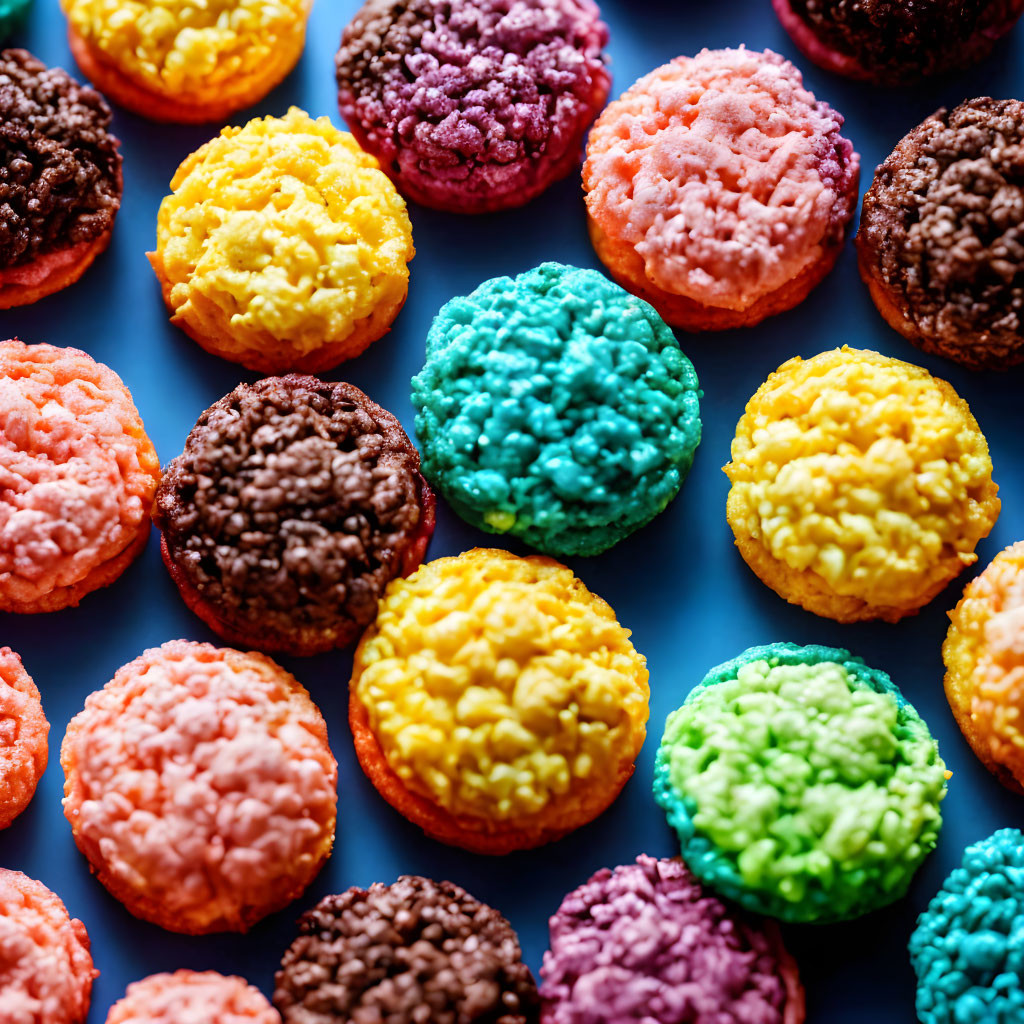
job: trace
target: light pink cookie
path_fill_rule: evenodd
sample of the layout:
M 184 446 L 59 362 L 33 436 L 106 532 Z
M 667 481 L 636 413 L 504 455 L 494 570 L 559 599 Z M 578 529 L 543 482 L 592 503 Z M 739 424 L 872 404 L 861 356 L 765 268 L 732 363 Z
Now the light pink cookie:
M 199 972 L 180 970 L 173 973 L 155 974 L 128 986 L 125 996 L 111 1007 L 105 1024 L 280 1024 L 281 1017 L 261 993 L 242 978 L 225 976 L 214 972 Z
M 26 808 L 47 765 L 49 724 L 44 715 L 39 692 L 34 682 L 25 670 L 18 655 L 6 647 L 0 647 L 0 829 L 5 828 Z

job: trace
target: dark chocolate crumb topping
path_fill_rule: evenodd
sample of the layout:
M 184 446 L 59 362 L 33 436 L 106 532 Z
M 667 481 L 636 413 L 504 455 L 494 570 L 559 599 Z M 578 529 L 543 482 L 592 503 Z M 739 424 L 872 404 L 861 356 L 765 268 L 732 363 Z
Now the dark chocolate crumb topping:
M 538 998 L 534 979 L 523 961 L 514 931 L 503 916 L 450 882 L 437 882 L 417 876 L 403 876 L 390 886 L 378 882 L 366 890 L 352 888 L 342 894 L 328 896 L 299 920 L 299 936 L 286 952 L 276 977 L 273 1001 L 287 1024 L 345 1024 L 523 1024 L 536 1018 Z
M 112 113 L 99 92 L 78 83 L 60 68 L 49 68 L 23 49 L 0 50 L 0 268 L 25 264 L 54 251 L 99 238 L 111 228 L 121 197 L 121 159 L 116 138 L 108 133 Z

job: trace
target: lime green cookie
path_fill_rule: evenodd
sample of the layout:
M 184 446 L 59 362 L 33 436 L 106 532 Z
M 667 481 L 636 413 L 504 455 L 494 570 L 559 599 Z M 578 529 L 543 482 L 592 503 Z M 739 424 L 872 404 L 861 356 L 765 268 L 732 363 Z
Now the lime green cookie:
M 946 769 L 925 723 L 884 672 L 872 669 L 843 649 L 777 644 L 749 649 L 733 661 L 712 670 L 668 719 L 656 760 L 654 793 L 679 837 L 683 859 L 703 882 L 748 909 L 788 921 L 806 922 L 848 919 L 892 902 L 904 894 L 915 871 L 935 845 L 941 822 L 939 805 L 946 792 Z

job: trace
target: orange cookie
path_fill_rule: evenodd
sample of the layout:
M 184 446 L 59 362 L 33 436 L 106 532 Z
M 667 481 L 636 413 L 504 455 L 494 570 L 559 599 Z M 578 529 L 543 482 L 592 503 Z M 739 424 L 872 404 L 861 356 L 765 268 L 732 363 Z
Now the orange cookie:
M 49 724 L 44 714 L 38 689 L 23 667 L 20 657 L 7 646 L 0 649 L 0 829 L 5 828 L 25 809 L 33 797 L 37 784 L 47 765 Z

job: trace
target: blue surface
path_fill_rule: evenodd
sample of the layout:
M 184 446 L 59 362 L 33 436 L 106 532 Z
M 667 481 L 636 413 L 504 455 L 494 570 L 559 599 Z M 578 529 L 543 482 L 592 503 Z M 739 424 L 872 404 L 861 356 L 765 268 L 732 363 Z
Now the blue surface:
M 901 623 L 842 626 L 789 606 L 755 579 L 735 551 L 724 514 L 729 443 L 745 402 L 768 373 L 793 354 L 808 356 L 845 342 L 922 364 L 950 381 L 970 403 L 990 442 L 1004 510 L 992 535 L 979 546 L 979 570 L 1002 548 L 1024 536 L 1024 450 L 1020 441 L 1022 369 L 1004 376 L 976 375 L 920 353 L 883 324 L 859 279 L 849 244 L 837 269 L 801 307 L 749 331 L 679 338 L 704 386 L 704 439 L 681 495 L 652 524 L 600 558 L 570 563 L 589 586 L 611 603 L 649 661 L 652 689 L 650 735 L 625 793 L 599 821 L 547 849 L 492 861 L 431 843 L 384 804 L 358 770 L 344 714 L 350 654 L 281 660 L 307 685 L 324 711 L 340 769 L 339 829 L 334 855 L 307 895 L 245 936 L 182 937 L 136 921 L 91 878 L 60 809 L 62 777 L 57 755 L 65 726 L 88 695 L 143 649 L 174 638 L 217 640 L 184 606 L 160 563 L 155 533 L 144 556 L 112 587 L 87 597 L 80 608 L 37 617 L 0 616 L 0 642 L 17 650 L 39 686 L 52 727 L 50 764 L 31 807 L 0 838 L 0 865 L 24 870 L 54 888 L 89 929 L 99 970 L 89 1024 L 99 1024 L 129 982 L 156 971 L 186 967 L 239 973 L 269 992 L 279 956 L 292 937 L 294 918 L 323 894 L 411 872 L 450 878 L 505 912 L 519 932 L 528 962 L 536 970 L 547 943 L 546 921 L 565 893 L 599 867 L 630 861 L 639 851 L 671 856 L 674 840 L 650 793 L 654 756 L 665 718 L 709 669 L 753 645 L 781 641 L 846 647 L 888 673 L 927 720 L 953 773 L 939 847 L 919 874 L 906 901 L 849 925 L 788 928 L 786 934 L 808 987 L 809 1020 L 837 1024 L 905 1024 L 913 1019 L 913 978 L 905 947 L 915 919 L 968 845 L 1002 826 L 1021 824 L 1022 801 L 1004 791 L 975 760 L 956 727 L 942 693 L 941 639 L 965 578 L 954 583 L 919 616 Z M 205 353 L 170 325 L 144 252 L 153 246 L 157 208 L 177 163 L 214 133 L 214 127 L 155 126 L 118 110 L 114 125 L 125 146 L 125 198 L 110 250 L 75 287 L 29 308 L 0 313 L 0 336 L 81 347 L 112 366 L 129 385 L 163 463 L 176 455 L 201 411 L 251 374 Z M 610 27 L 615 96 L 658 63 L 705 46 L 771 47 L 796 60 L 813 91 L 841 111 L 866 171 L 862 185 L 903 134 L 939 105 L 983 94 L 1024 95 L 1024 28 L 1019 27 L 981 68 L 917 91 L 894 92 L 848 82 L 811 67 L 801 58 L 763 0 L 721 0 L 715 3 L 603 0 Z M 361 387 L 413 429 L 408 381 L 420 368 L 429 321 L 445 300 L 499 274 L 516 274 L 548 258 L 600 269 L 589 246 L 578 179 L 571 177 L 520 211 L 469 219 L 412 207 L 416 249 L 408 303 L 389 336 L 334 374 Z M 291 102 L 336 119 L 331 55 L 357 0 L 316 0 L 307 49 L 296 71 L 251 114 L 282 114 Z M 72 68 L 57 0 L 38 0 L 26 27 L 14 38 L 49 63 Z M 495 540 L 474 532 L 442 505 L 432 558 Z

